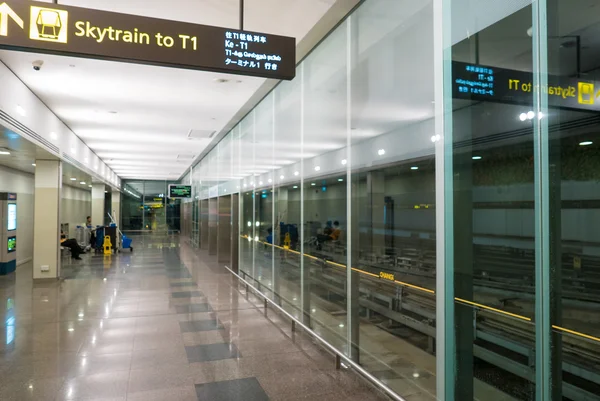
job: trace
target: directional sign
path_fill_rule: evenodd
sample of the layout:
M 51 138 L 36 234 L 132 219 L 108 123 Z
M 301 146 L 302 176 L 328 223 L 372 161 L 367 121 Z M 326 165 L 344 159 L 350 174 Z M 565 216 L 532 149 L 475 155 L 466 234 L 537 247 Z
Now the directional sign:
M 255 32 L 193 24 L 61 5 L 20 0 L 8 0 L 0 4 L 0 48 L 91 58 L 238 74 L 290 80 L 295 77 L 296 56 L 295 52 L 296 40 L 292 38 Z
M 8 36 L 8 26 L 9 16 L 22 30 L 24 27 L 24 21 L 5 3 L 0 4 L 0 36 Z

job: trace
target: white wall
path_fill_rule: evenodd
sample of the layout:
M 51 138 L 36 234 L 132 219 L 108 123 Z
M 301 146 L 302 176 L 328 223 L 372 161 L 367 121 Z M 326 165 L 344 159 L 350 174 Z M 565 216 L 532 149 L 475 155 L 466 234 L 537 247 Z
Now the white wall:
M 76 232 L 77 225 L 81 225 L 86 222 L 86 217 L 91 215 L 91 192 L 88 190 L 84 190 L 67 186 L 63 186 L 62 190 L 61 213 L 61 224 L 69 223 L 69 237 L 74 239 Z
M 26 173 L 0 166 L 0 192 L 8 192 L 17 193 L 17 219 L 18 224 L 17 239 L 17 265 L 30 261 L 33 256 L 33 225 L 34 203 L 34 175 Z

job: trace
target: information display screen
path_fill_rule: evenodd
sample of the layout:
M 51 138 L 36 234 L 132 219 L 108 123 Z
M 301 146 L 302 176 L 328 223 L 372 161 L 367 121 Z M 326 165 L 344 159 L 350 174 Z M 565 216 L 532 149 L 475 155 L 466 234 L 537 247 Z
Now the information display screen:
M 169 198 L 191 198 L 192 196 L 192 186 L 190 185 L 176 185 L 173 184 L 169 185 Z
M 296 65 L 296 42 L 295 38 L 250 31 L 194 24 L 85 8 L 21 0 L 0 0 L 0 48 L 91 58 L 229 73 L 290 80 L 295 77 Z
M 8 204 L 7 225 L 7 230 L 9 231 L 13 231 L 17 229 L 17 206 L 18 205 L 10 203 L 12 204 Z
M 15 252 L 16 250 L 16 236 L 12 236 L 14 237 L 8 237 L 7 242 L 7 249 L 8 253 Z

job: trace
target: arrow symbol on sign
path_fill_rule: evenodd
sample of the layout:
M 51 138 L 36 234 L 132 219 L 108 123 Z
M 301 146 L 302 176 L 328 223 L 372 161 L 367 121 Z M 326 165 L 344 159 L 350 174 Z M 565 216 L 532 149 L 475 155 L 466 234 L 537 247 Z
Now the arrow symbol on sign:
M 8 36 L 8 16 L 24 30 L 24 21 L 5 3 L 0 4 L 0 36 Z

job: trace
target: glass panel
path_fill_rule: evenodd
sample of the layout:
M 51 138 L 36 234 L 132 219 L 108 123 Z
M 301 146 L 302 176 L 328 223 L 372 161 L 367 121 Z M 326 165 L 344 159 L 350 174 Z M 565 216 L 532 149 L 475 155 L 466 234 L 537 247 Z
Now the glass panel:
M 250 113 L 240 124 L 240 129 L 239 146 L 244 150 L 240 156 L 240 173 L 243 177 L 240 201 L 240 264 L 239 268 L 243 277 L 254 278 L 254 248 L 255 228 L 254 205 L 255 200 L 254 191 L 255 184 L 254 169 L 254 128 L 253 113 Z
M 335 156 L 339 166 L 347 158 L 351 176 L 352 196 L 351 217 L 352 221 L 351 250 L 353 272 L 351 279 L 352 319 L 352 342 L 361 365 L 402 396 L 418 395 L 419 400 L 435 400 L 436 390 L 435 369 L 435 276 L 436 272 L 435 167 L 434 143 L 430 139 L 434 134 L 433 1 L 407 2 L 391 2 L 371 1 L 359 8 L 352 17 L 352 90 L 351 155 Z M 346 177 L 336 179 L 344 186 Z
M 598 368 L 600 361 L 600 325 L 597 320 L 600 307 L 600 245 L 598 231 L 600 196 L 599 174 L 600 150 L 600 120 L 597 115 L 600 108 L 600 43 L 597 36 L 600 31 L 600 5 L 596 2 L 557 0 L 547 0 L 547 81 L 549 166 L 548 171 L 549 185 L 547 189 L 550 216 L 549 239 L 549 271 L 550 291 L 547 295 L 550 308 L 550 321 L 554 330 L 551 340 L 552 347 L 548 362 L 552 372 L 556 372 L 551 379 L 553 400 L 565 399 L 578 401 L 600 399 L 600 377 Z
M 453 186 L 453 208 L 444 212 L 453 214 L 454 226 L 445 226 L 452 233 L 454 260 L 446 260 L 446 271 L 454 281 L 456 372 L 446 372 L 447 377 L 455 377 L 455 400 L 486 399 L 504 399 L 508 396 L 520 400 L 531 400 L 535 398 L 535 297 L 536 240 L 534 174 L 534 124 L 540 116 L 533 111 L 533 73 L 532 10 L 531 1 L 493 2 L 472 2 L 464 0 L 452 0 L 452 37 L 445 39 L 451 44 L 452 78 L 446 93 L 452 93 L 452 132 L 446 132 L 446 138 L 452 141 L 452 170 L 446 172 L 446 182 Z
M 340 349 L 347 350 L 347 302 L 345 269 L 333 268 L 334 264 L 324 262 L 329 260 L 343 266 L 347 264 L 347 253 L 344 233 L 348 231 L 347 208 L 348 193 L 346 185 L 337 181 L 344 168 L 335 152 L 347 145 L 347 110 L 348 92 L 347 88 L 348 26 L 347 20 L 319 45 L 303 63 L 304 75 L 304 123 L 303 154 L 304 202 L 302 206 L 304 210 L 304 275 L 305 289 L 303 310 L 308 324 L 325 339 Z
M 143 181 L 126 181 L 122 184 L 124 190 L 122 200 L 122 230 L 126 231 L 129 230 L 133 230 L 137 231 L 143 229 L 143 202 L 142 198 L 143 194 Z

